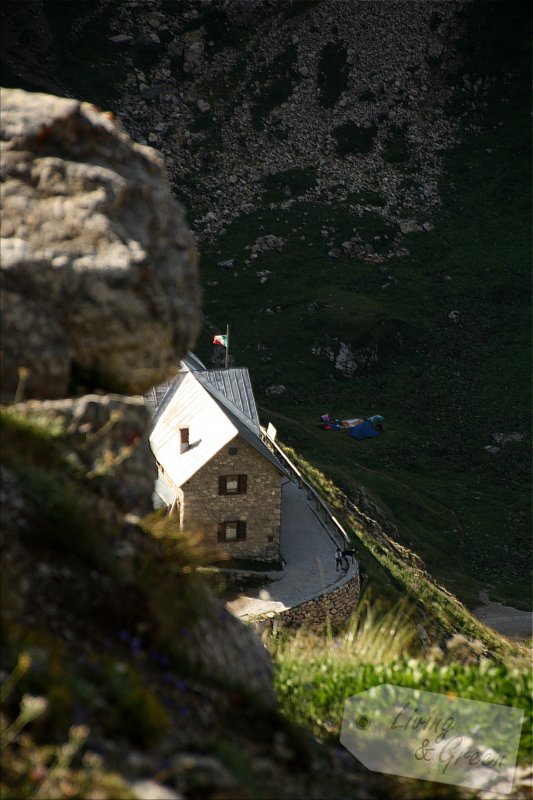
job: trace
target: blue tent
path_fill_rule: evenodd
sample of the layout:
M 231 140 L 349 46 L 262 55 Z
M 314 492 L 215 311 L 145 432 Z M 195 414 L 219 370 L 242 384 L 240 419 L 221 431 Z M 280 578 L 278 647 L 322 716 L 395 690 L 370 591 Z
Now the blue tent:
M 375 428 L 369 420 L 365 420 L 355 427 L 351 428 L 348 432 L 351 437 L 357 440 L 363 440 L 367 438 L 375 437 L 379 435 L 380 431 Z

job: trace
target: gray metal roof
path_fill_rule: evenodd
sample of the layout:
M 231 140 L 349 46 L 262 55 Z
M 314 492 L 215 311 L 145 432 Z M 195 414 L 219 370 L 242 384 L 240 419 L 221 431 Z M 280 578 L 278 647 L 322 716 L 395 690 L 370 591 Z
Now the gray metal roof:
M 181 360 L 182 368 L 191 371 L 202 370 L 206 370 L 206 367 L 197 356 L 193 353 L 189 351 L 186 356 Z
M 153 416 L 155 416 L 158 411 L 161 407 L 163 401 L 169 389 L 172 385 L 175 379 L 174 377 L 148 390 L 143 399 Z
M 248 370 L 244 368 L 207 370 L 194 354 L 189 353 L 182 363 L 182 369 L 178 376 L 151 389 L 144 398 L 154 417 L 154 430 L 150 439 L 153 452 L 172 476 L 178 487 L 217 452 L 220 447 L 238 433 L 255 449 L 283 474 L 288 474 L 284 466 L 264 443 L 260 435 L 260 424 Z M 196 427 L 200 430 L 199 447 L 187 452 L 187 458 L 178 458 L 179 448 L 174 454 L 174 443 L 179 427 L 190 427 L 192 436 Z M 209 396 L 215 402 L 224 416 L 216 421 L 206 406 Z M 179 391 L 180 396 L 177 405 L 174 400 Z M 207 393 L 202 395 L 201 388 Z
M 195 371 L 194 376 L 217 402 L 227 416 L 237 428 L 242 437 L 281 472 L 287 476 L 287 471 L 272 451 L 265 445 L 260 436 L 260 424 L 248 370 L 247 368 L 232 368 L 215 370 Z
M 234 413 L 237 409 L 237 415 L 246 424 L 251 424 L 258 435 L 259 433 L 259 420 L 248 370 L 247 368 L 231 368 L 227 369 L 219 369 L 196 371 L 194 375 L 210 393 L 216 399 Z
M 169 390 L 176 380 L 176 376 L 173 377 L 148 390 L 144 397 L 145 403 L 154 417 L 159 416 L 169 398 L 166 398 L 165 405 L 163 402 Z M 206 371 L 206 367 L 196 355 L 189 351 L 186 356 L 181 360 L 180 371 L 194 371 L 199 370 Z

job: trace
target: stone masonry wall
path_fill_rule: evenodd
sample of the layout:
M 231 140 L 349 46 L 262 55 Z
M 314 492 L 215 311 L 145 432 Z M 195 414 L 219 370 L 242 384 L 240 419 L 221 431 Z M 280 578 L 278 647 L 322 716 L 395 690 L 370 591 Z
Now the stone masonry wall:
M 339 587 L 272 616 L 268 621 L 285 627 L 299 627 L 303 625 L 314 627 L 324 626 L 328 622 L 334 626 L 339 625 L 347 621 L 354 612 L 358 603 L 360 591 L 360 580 L 358 569 L 353 576 Z M 266 619 L 254 621 L 254 627 L 259 631 L 265 628 Z
M 215 457 L 182 486 L 182 523 L 185 529 L 204 532 L 206 544 L 212 544 L 230 553 L 232 557 L 278 560 L 279 552 L 281 504 L 281 473 L 241 437 L 237 437 L 221 449 Z M 246 538 L 241 541 L 217 542 L 218 523 L 235 520 L 246 522 Z M 247 490 L 245 494 L 218 495 L 218 476 L 236 475 L 247 475 Z M 236 448 L 235 455 L 229 452 Z

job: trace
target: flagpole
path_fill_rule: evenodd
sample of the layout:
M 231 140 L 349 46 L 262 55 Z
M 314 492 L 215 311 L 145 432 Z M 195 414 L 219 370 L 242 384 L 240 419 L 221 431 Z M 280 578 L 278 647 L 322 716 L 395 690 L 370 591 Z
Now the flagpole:
M 225 366 L 226 370 L 228 368 L 229 360 L 229 341 L 230 329 L 229 324 L 227 324 L 226 333 L 226 345 L 225 362 Z

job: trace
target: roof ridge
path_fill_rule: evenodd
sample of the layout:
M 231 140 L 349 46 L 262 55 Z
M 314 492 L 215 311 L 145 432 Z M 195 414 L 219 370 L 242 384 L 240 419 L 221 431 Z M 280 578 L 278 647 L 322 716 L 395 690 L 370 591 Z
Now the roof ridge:
M 204 371 L 195 371 L 191 373 L 194 377 L 212 396 L 219 404 L 232 413 L 244 424 L 259 438 L 260 430 L 259 424 L 245 414 L 243 410 L 238 407 L 235 403 L 222 392 L 218 388 L 209 378 L 204 375 Z M 234 368 L 235 369 L 244 370 L 249 375 L 247 367 Z M 205 370 L 205 372 L 215 372 L 210 370 Z M 255 407 L 255 400 L 252 396 L 253 401 Z

